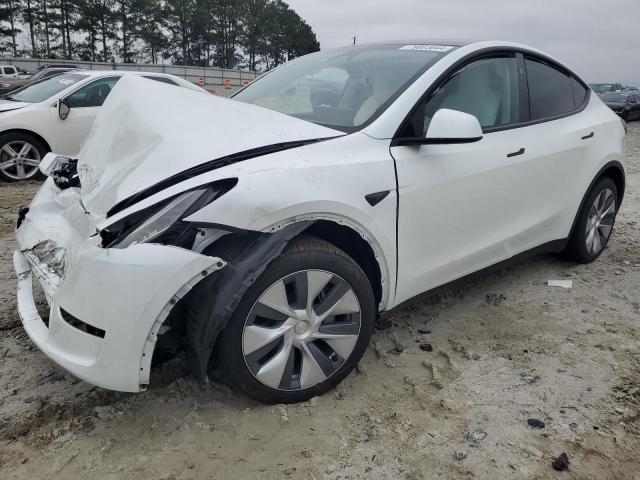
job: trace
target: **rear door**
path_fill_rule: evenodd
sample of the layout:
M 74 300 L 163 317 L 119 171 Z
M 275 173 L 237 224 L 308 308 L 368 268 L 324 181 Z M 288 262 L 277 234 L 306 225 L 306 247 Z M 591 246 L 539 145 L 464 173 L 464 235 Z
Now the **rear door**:
M 531 248 L 546 242 L 563 239 L 568 236 L 579 203 L 584 193 L 583 188 L 591 182 L 586 177 L 592 174 L 593 165 L 597 164 L 597 140 L 600 135 L 598 115 L 588 108 L 590 93 L 585 84 L 563 68 L 545 59 L 530 55 L 525 57 L 530 107 L 530 126 L 526 127 L 530 142 L 529 151 L 535 166 L 528 186 L 532 189 L 528 235 L 523 247 Z

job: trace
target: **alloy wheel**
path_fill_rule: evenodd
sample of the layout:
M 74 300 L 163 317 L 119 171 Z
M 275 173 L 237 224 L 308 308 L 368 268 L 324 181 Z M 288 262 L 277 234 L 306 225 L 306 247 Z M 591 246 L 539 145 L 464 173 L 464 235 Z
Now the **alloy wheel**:
M 616 205 L 614 192 L 610 189 L 606 188 L 597 196 L 589 212 L 585 233 L 587 251 L 592 254 L 598 254 L 604 247 L 611 233 L 615 219 Z
M 344 279 L 330 272 L 319 270 L 303 270 L 288 275 L 272 284 L 259 298 L 253 306 L 245 322 L 242 341 L 243 354 L 246 365 L 257 380 L 272 388 L 280 390 L 298 390 L 310 388 L 324 381 L 339 370 L 353 352 L 359 337 L 361 324 L 361 311 L 359 302 L 352 288 Z
M 15 180 L 23 180 L 31 178 L 37 173 L 41 158 L 40 153 L 34 145 L 26 141 L 21 140 L 17 140 L 6 143 L 0 150 L 0 171 L 8 177 Z

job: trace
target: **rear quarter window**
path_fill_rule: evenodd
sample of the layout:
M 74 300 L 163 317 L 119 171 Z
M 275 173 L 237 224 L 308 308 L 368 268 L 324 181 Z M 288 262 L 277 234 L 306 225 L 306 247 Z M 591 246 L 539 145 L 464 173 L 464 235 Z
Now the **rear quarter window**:
M 572 86 L 572 79 L 565 73 L 547 64 L 532 58 L 526 58 L 525 60 L 529 90 L 530 108 L 530 116 L 532 121 L 568 114 L 575 109 L 574 98 L 574 92 Z
M 588 94 L 588 90 L 575 78 L 571 78 L 571 84 L 573 93 L 574 105 L 576 109 L 581 108 L 587 98 Z

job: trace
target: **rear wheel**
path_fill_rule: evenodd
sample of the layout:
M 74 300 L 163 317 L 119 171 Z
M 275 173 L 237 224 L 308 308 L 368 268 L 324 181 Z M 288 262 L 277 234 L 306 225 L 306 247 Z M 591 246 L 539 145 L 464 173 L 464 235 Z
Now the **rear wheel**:
M 0 135 L 0 178 L 10 182 L 34 179 L 42 179 L 43 177 L 39 169 L 40 162 L 47 152 L 46 146 L 34 136 L 23 133 L 8 133 Z
M 223 380 L 257 400 L 268 403 L 286 403 L 302 401 L 324 393 L 335 386 L 347 376 L 363 355 L 372 334 L 375 315 L 375 304 L 372 289 L 364 272 L 348 255 L 327 242 L 311 237 L 296 239 L 280 256 L 269 265 L 263 274 L 246 293 L 227 327 L 222 333 L 218 343 L 218 358 Z
M 589 194 L 578 216 L 576 224 L 565 253 L 569 257 L 581 263 L 589 263 L 598 258 L 605 248 L 612 233 L 617 211 L 618 199 L 618 193 L 615 183 L 610 178 L 606 177 L 598 181 Z

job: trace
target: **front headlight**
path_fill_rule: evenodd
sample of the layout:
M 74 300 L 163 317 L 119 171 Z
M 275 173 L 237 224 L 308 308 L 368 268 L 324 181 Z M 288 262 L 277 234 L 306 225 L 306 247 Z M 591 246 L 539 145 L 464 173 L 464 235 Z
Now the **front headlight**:
M 205 190 L 195 190 L 181 195 L 168 203 L 168 204 L 139 225 L 128 234 L 117 244 L 117 248 L 125 248 L 134 244 L 147 242 L 152 240 L 168 230 L 175 222 L 179 220 L 190 206 L 199 198 L 204 194 Z
M 140 243 L 150 242 L 182 246 L 187 248 L 193 245 L 197 229 L 188 222 L 182 220 L 207 205 L 227 192 L 237 183 L 237 179 L 228 179 L 192 190 L 183 193 L 133 214 L 100 231 L 103 247 L 110 248 L 125 248 Z

